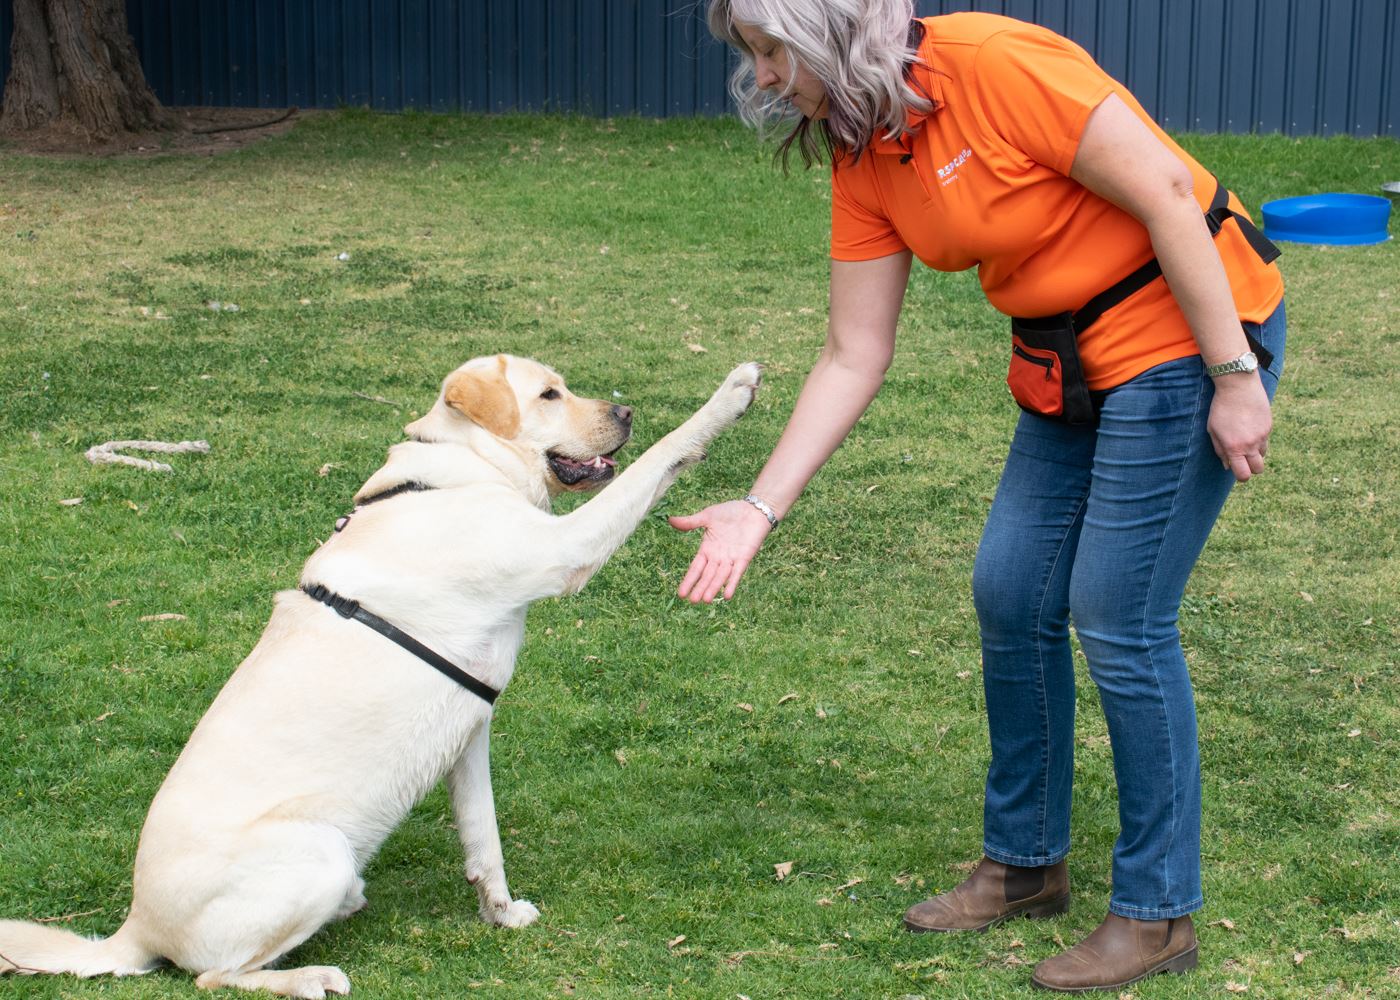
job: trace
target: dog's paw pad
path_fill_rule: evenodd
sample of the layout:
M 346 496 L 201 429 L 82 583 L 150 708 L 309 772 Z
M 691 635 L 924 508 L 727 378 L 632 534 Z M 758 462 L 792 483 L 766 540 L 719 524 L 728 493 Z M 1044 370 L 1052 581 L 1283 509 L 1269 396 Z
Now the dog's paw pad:
M 713 398 L 713 402 L 723 409 L 730 419 L 736 419 L 744 413 L 752 403 L 761 381 L 762 366 L 752 361 L 739 366 L 730 373 Z
M 735 368 L 726 379 L 725 388 L 737 390 L 747 390 L 751 395 L 761 385 L 763 366 L 755 362 L 747 362 Z

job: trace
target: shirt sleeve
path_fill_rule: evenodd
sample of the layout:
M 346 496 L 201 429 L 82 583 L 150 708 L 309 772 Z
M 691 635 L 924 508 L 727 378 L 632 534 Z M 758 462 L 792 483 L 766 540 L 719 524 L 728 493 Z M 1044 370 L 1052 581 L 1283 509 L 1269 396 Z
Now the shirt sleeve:
M 1028 25 L 995 33 L 982 45 L 976 58 L 971 93 L 991 129 L 1025 156 L 1068 176 L 1089 114 L 1118 87 L 1109 75 L 1077 44 L 1044 28 Z
M 871 159 L 874 154 L 867 152 L 860 162 L 853 164 L 847 159 L 833 167 L 831 182 L 831 258 L 842 261 L 861 261 L 877 259 L 906 249 L 906 245 L 889 219 L 878 206 L 878 198 L 874 197 Z

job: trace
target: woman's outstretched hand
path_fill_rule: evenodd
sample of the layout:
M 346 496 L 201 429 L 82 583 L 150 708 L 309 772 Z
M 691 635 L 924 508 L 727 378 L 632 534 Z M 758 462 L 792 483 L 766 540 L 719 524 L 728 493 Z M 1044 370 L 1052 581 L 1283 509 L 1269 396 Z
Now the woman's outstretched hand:
M 678 589 L 678 596 L 693 603 L 711 603 L 722 589 L 724 599 L 731 599 L 744 572 L 772 529 L 763 513 L 744 501 L 736 500 L 710 506 L 693 515 L 669 517 L 670 526 L 682 531 L 703 530 L 701 545 Z

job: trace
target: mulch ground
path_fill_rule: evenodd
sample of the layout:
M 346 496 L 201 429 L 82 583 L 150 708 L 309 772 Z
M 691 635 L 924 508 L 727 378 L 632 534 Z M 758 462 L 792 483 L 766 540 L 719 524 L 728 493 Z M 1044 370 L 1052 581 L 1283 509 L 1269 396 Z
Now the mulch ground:
M 176 127 L 168 131 L 122 134 L 109 139 L 97 140 L 84 130 L 69 122 L 59 122 L 36 130 L 0 134 L 0 151 L 57 156 L 145 156 L 175 152 L 194 155 L 215 155 L 247 146 L 269 136 L 282 134 L 314 111 L 289 109 L 198 107 L 168 107 L 175 117 Z

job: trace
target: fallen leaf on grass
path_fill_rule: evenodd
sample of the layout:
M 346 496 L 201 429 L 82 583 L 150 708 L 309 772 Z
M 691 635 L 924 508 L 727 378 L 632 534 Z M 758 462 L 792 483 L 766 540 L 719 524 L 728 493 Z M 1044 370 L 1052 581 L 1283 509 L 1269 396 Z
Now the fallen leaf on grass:
M 1305 591 L 1300 591 L 1299 594 L 1304 601 L 1308 603 L 1313 603 L 1314 599 L 1313 595 Z
M 827 897 L 823 897 L 817 901 L 817 905 L 822 906 L 830 906 L 834 905 L 833 900 Z
M 1235 925 L 1233 921 L 1228 918 L 1221 918 L 1221 919 L 1211 922 L 1210 926 L 1219 926 L 1232 931 L 1235 929 Z
M 783 881 L 791 872 L 795 862 L 787 861 L 788 862 L 776 863 L 773 865 L 775 876 L 777 881 Z
M 853 887 L 864 882 L 863 878 L 858 877 L 852 879 L 841 886 L 837 887 L 836 892 L 840 892 Z
M 75 497 L 73 498 L 69 498 L 58 501 L 59 505 L 66 506 L 74 506 L 84 503 L 84 497 Z
M 798 694 L 794 693 L 788 693 L 779 699 L 776 704 L 780 706 L 787 702 L 799 698 Z
M 322 465 L 318 471 L 318 476 L 323 478 L 328 476 L 333 469 L 336 468 L 336 464 L 328 462 Z
M 679 935 L 667 942 L 668 949 L 673 949 L 686 940 L 686 935 Z
M 99 723 L 104 721 L 116 713 L 110 710 L 103 713 L 94 719 L 93 720 L 94 723 Z
M 106 606 L 109 608 L 114 608 L 129 602 L 127 599 L 114 599 L 107 602 Z
M 743 703 L 738 703 L 735 707 L 747 713 L 752 713 L 754 710 L 753 704 Z
M 819 951 L 830 951 L 839 948 L 838 944 L 834 942 L 826 942 L 819 945 Z
M 1234 993 L 1244 993 L 1249 992 L 1250 987 L 1246 984 L 1239 983 L 1234 981 L 1227 981 L 1225 985 L 1226 991 Z
M 961 680 L 968 679 L 971 675 L 971 671 L 961 671 L 956 674 L 957 678 Z
M 165 621 L 183 621 L 188 619 L 185 615 L 177 613 L 161 613 L 143 616 L 138 620 L 142 622 Z
M 692 343 L 687 345 L 688 350 L 694 353 L 707 353 L 707 349 L 700 344 Z
M 626 767 L 628 762 L 625 751 L 621 748 L 615 750 L 613 754 L 615 758 L 620 766 Z
M 1296 966 L 1302 964 L 1307 956 L 1310 952 L 1295 951 L 1293 954 L 1293 962 Z

